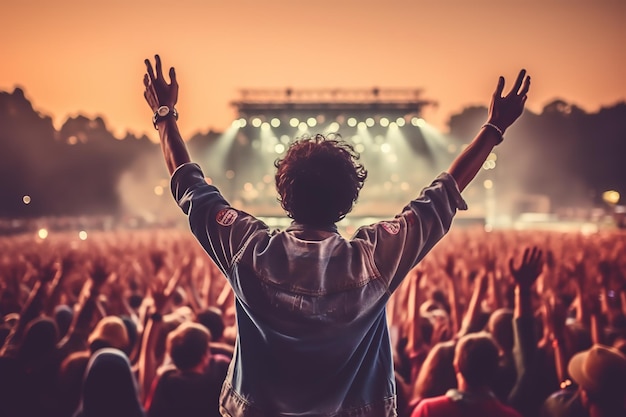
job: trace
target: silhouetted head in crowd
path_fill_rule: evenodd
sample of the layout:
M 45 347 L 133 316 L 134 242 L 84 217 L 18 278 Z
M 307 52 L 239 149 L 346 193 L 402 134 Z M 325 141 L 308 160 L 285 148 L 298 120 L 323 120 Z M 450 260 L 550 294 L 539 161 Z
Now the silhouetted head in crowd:
M 171 301 L 174 306 L 177 307 L 186 305 L 188 301 L 186 292 L 185 291 L 182 287 L 178 286 L 174 291 L 171 297 Z
M 54 318 L 56 322 L 59 332 L 59 337 L 62 338 L 67 332 L 73 320 L 74 312 L 69 306 L 65 305 L 57 305 L 54 310 Z
M 167 349 L 174 364 L 179 370 L 184 371 L 200 370 L 208 364 L 210 357 L 209 343 L 211 340 L 211 334 L 204 326 L 197 323 L 185 322 L 179 326 L 168 335 L 167 344 Z
M 497 373 L 499 365 L 499 349 L 492 337 L 486 332 L 480 332 L 476 333 L 471 333 L 459 339 L 455 349 L 454 366 L 457 373 L 457 378 L 460 391 L 461 390 L 488 388 L 493 381 Z
M 137 293 L 132 293 L 128 298 L 128 302 L 130 307 L 135 310 L 139 309 L 143 302 L 143 297 L 141 294 Z
M 123 352 L 117 349 L 109 348 L 103 348 L 94 353 L 88 363 L 83 384 L 82 400 L 75 417 L 109 417 L 113 416 L 126 417 L 141 417 L 145 415 L 139 400 L 138 392 L 136 383 L 129 360 Z
M 421 315 L 415 318 L 418 322 L 418 323 L 422 337 L 425 343 L 431 344 L 434 329 L 433 328 L 433 324 L 430 318 Z
M 157 362 L 162 362 L 165 356 L 167 346 L 167 342 L 169 334 L 177 328 L 182 322 L 178 319 L 174 320 L 166 316 L 164 316 L 163 322 L 159 330 L 157 335 L 157 339 L 155 343 L 154 351 Z
M 565 338 L 565 345 L 566 355 L 569 357 L 579 352 L 589 349 L 593 344 L 590 331 L 583 325 L 577 322 L 567 321 L 564 334 Z
M 88 341 L 91 352 L 94 352 L 99 349 L 109 347 L 118 349 L 123 351 L 129 347 L 129 339 L 127 329 L 122 319 L 116 316 L 106 316 L 101 319 L 88 337 Z
M 432 300 L 439 304 L 443 310 L 445 310 L 449 315 L 451 311 L 451 310 L 447 296 L 442 290 L 438 289 L 435 289 L 431 295 Z
M 616 349 L 606 346 L 595 344 L 588 350 L 578 353 L 571 358 L 568 365 L 568 371 L 573 380 L 580 386 L 582 404 L 589 410 L 594 409 L 594 416 L 621 416 L 626 415 L 626 356 Z
M 453 363 L 455 352 L 455 341 L 447 341 L 445 342 L 437 343 L 429 352 L 417 376 L 413 392 L 413 398 L 418 399 L 430 398 L 445 394 L 447 390 L 457 387 L 457 382 Z
M 85 351 L 77 351 L 69 354 L 62 362 L 59 369 L 57 381 L 60 389 L 58 393 L 60 397 L 61 415 L 66 415 L 75 412 L 80 402 L 81 392 L 85 371 L 90 358 L 90 353 Z
M 300 223 L 315 226 L 325 226 L 333 224 L 342 219 L 351 211 L 367 176 L 364 166 L 358 163 L 359 157 L 351 145 L 341 139 L 339 135 L 326 137 L 319 134 L 312 137 L 305 137 L 293 143 L 289 148 L 284 158 L 274 162 L 277 169 L 275 179 L 281 205 L 289 217 Z
M 197 322 L 205 326 L 209 330 L 211 337 L 213 341 L 217 341 L 221 340 L 224 332 L 225 326 L 221 311 L 215 307 L 208 307 L 208 308 L 198 313 L 196 317 Z
M 23 361 L 27 362 L 40 360 L 50 356 L 56 351 L 56 345 L 58 341 L 58 330 L 55 321 L 47 317 L 40 317 L 30 322 L 25 331 L 24 336 L 20 344 L 18 352 L 18 357 Z
M 503 352 L 509 353 L 512 352 L 514 343 L 513 326 L 513 312 L 508 309 L 498 309 L 491 314 L 488 322 L 487 329 Z

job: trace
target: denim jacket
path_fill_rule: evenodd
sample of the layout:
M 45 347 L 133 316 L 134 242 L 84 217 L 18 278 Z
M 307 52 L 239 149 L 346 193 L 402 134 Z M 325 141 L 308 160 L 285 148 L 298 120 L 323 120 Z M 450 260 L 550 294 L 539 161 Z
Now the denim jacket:
M 313 228 L 294 223 L 284 231 L 271 231 L 263 222 L 248 214 L 231 207 L 214 186 L 207 184 L 198 164 L 189 163 L 178 168 L 172 177 L 171 185 L 174 198 L 188 216 L 191 229 L 196 238 L 227 278 L 234 291 L 238 332 L 234 354 L 221 394 L 220 409 L 223 416 L 242 417 L 317 416 L 321 417 L 396 416 L 396 398 L 391 346 L 385 308 L 388 299 L 406 275 L 448 230 L 456 209 L 467 209 L 454 180 L 447 172 L 441 175 L 393 219 L 360 228 L 351 239 L 342 238 L 334 225 L 326 228 Z

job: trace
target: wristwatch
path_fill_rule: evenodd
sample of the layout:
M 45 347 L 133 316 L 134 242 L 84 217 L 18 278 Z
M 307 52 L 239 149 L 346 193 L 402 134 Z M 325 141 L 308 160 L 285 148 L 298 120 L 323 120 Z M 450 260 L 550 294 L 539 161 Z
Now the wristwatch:
M 162 104 L 155 112 L 152 119 L 154 128 L 158 130 L 158 122 L 164 120 L 172 115 L 178 121 L 178 114 L 177 110 L 173 107 L 171 108 Z

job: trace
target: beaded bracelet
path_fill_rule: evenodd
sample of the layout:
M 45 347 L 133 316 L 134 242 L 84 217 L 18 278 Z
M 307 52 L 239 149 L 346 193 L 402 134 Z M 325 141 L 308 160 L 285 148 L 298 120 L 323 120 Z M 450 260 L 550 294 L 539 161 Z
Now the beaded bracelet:
M 482 125 L 481 128 L 489 127 L 497 131 L 499 135 L 499 139 L 498 144 L 500 144 L 503 140 L 503 136 L 504 132 L 499 127 L 494 124 L 488 122 Z

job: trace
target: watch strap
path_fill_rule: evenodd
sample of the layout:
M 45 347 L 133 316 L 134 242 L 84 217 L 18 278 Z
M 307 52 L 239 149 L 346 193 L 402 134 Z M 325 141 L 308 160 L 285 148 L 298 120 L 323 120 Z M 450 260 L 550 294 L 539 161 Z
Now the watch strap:
M 174 117 L 175 120 L 178 120 L 178 113 L 176 109 L 177 108 L 172 107 L 167 114 L 163 116 L 159 114 L 158 109 L 154 112 L 152 120 L 153 121 L 153 125 L 156 130 L 158 130 L 158 123 L 161 121 L 165 120 L 170 117 Z

